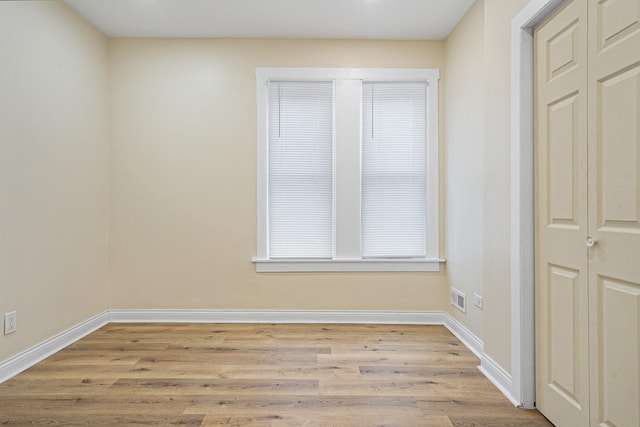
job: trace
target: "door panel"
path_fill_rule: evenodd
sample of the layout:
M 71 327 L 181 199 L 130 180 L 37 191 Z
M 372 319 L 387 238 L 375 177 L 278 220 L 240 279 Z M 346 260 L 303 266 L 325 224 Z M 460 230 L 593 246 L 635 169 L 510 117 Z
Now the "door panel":
M 594 46 L 598 52 L 610 48 L 618 42 L 640 31 L 640 2 L 637 0 L 600 0 L 593 2 L 596 10 L 592 10 L 590 14 L 592 18 L 597 36 Z
M 589 166 L 589 229 L 598 242 L 589 250 L 590 322 L 591 410 L 591 426 L 640 426 L 640 185 L 640 0 L 589 1 Z
M 600 386 L 598 392 L 599 399 L 593 402 L 596 424 L 603 426 L 637 426 L 640 419 L 640 384 L 639 380 L 640 350 L 640 284 L 600 276 L 598 280 L 599 314 L 597 335 L 600 342 L 596 369 L 600 374 L 599 381 L 593 381 Z
M 578 20 L 576 19 L 560 30 L 547 41 L 547 52 L 548 56 L 547 65 L 547 82 L 558 77 L 566 72 L 579 65 L 579 59 L 575 47 L 578 42 Z
M 536 186 L 536 304 L 537 308 L 536 329 L 537 407 L 557 426 L 586 426 L 589 418 L 588 297 L 588 268 L 587 253 L 583 241 L 587 231 L 587 85 L 586 6 L 583 1 L 575 0 L 562 7 L 552 18 L 536 29 L 534 36 L 536 59 L 536 145 L 535 160 Z
M 548 177 L 546 190 L 548 211 L 547 216 L 548 221 L 547 226 L 554 228 L 562 228 L 574 230 L 579 229 L 579 193 L 577 189 L 579 185 L 579 151 L 578 130 L 574 127 L 579 123 L 580 95 L 577 91 L 547 106 L 547 111 L 546 166 Z
M 581 387 L 580 364 L 575 362 L 580 350 L 580 338 L 575 334 L 580 330 L 578 325 L 586 319 L 581 318 L 580 301 L 580 275 L 579 271 L 550 265 L 548 273 L 548 284 L 549 288 L 547 304 L 549 308 L 547 324 L 550 328 L 547 332 L 547 346 L 549 359 L 547 376 L 548 386 L 555 392 L 577 408 L 581 408 Z
M 606 231 L 631 232 L 640 232 L 640 176 L 639 171 L 640 151 L 638 145 L 639 138 L 640 100 L 640 64 L 597 82 L 597 98 L 601 104 L 597 121 L 600 127 L 596 141 L 597 179 L 599 184 L 597 190 L 597 227 L 601 230 L 606 227 Z

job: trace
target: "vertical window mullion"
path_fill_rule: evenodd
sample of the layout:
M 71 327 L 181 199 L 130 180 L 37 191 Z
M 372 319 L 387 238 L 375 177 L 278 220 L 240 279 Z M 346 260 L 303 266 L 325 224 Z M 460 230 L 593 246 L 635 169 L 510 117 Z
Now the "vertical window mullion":
M 360 218 L 360 161 L 361 157 L 360 148 L 360 124 L 362 85 L 361 79 L 337 79 L 336 84 L 336 183 L 336 259 L 357 259 L 361 257 Z

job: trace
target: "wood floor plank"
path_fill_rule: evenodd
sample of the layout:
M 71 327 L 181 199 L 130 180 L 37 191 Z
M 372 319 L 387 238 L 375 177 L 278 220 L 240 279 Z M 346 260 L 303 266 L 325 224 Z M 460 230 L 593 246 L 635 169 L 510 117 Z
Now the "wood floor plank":
M 451 381 L 457 379 L 477 377 L 483 377 L 482 373 L 475 366 L 471 367 L 459 366 L 461 367 L 435 366 L 411 366 L 389 365 L 383 365 L 379 366 L 359 366 L 358 370 L 361 378 L 379 378 L 383 379 L 400 378 L 429 378 L 442 381 Z
M 317 394 L 319 385 L 317 380 L 301 380 L 283 379 L 275 380 L 253 379 L 191 379 L 169 378 L 139 379 L 125 378 L 116 381 L 109 391 L 118 394 L 138 396 L 151 395 L 168 395 L 172 396 L 187 395 L 236 395 L 260 393 L 265 395 L 284 394 L 307 395 Z
M 109 324 L 0 385 L 0 425 L 97 426 L 410 426 L 456 427 L 473 426 L 551 426 L 538 412 L 517 409 L 477 370 L 479 360 L 443 326 L 392 325 L 161 324 Z
M 214 366 L 218 365 L 237 364 L 249 364 L 253 365 L 270 364 L 311 363 L 316 363 L 319 353 L 303 351 L 298 352 L 294 351 L 279 351 L 275 348 L 270 351 L 250 351 L 250 348 L 245 352 L 238 351 L 234 347 L 228 351 L 218 348 L 212 350 L 204 349 L 196 349 L 174 348 L 169 351 L 159 352 L 151 354 L 149 352 L 139 353 L 140 357 L 136 363 L 165 364 L 183 363 L 187 362 L 192 363 L 197 363 L 210 364 Z
M 344 415 L 340 417 L 340 421 L 336 424 L 336 417 L 329 414 L 315 414 L 305 415 L 288 414 L 284 415 L 229 416 L 217 415 L 206 415 L 201 426 L 232 426 L 255 427 L 296 427 L 301 426 L 310 427 L 333 426 L 349 427 L 380 426 L 413 427 L 417 426 L 440 427 L 454 427 L 448 417 L 434 417 L 415 414 L 404 416 L 384 414 L 368 414 Z
M 441 393 L 437 388 L 433 387 L 434 383 L 427 379 L 409 380 L 398 379 L 394 380 L 378 379 L 350 378 L 346 379 L 332 379 L 320 380 L 320 390 L 321 394 L 337 396 L 351 396 L 355 395 L 366 396 L 387 396 L 391 395 L 400 396 L 410 396 L 419 397 L 429 396 L 433 397 L 437 396 Z
M 25 417 L 20 417 L 2 416 L 3 426 L 39 426 L 84 427 L 119 426 L 135 427 L 154 426 L 201 426 L 205 417 L 200 415 L 161 415 L 146 413 L 132 414 L 124 416 L 115 414 L 105 415 L 77 416 L 73 414 L 63 413 L 55 416 L 40 414 L 32 414 L 28 415 L 29 421 L 25 423 Z
M 116 380 L 114 379 L 100 379 L 96 380 L 89 378 L 71 380 L 65 379 L 48 379 L 43 381 L 39 379 L 33 380 L 20 377 L 4 384 L 0 388 L 0 399 L 11 395 L 30 396 L 66 394 L 91 395 L 103 393 L 111 387 Z
M 304 346 L 299 344 L 295 345 L 288 345 L 275 342 L 270 345 L 249 345 L 239 346 L 233 345 L 226 341 L 224 344 L 212 345 L 206 343 L 202 344 L 172 344 L 160 350 L 175 351 L 187 351 L 191 352 L 200 351 L 210 354 L 271 354 L 275 352 L 279 353 L 298 354 L 329 354 L 333 351 L 330 346 Z
M 118 394 L 100 395 L 58 394 L 57 395 L 31 396 L 27 399 L 20 396 L 2 396 L 5 403 L 3 416 L 25 416 L 42 412 L 42 414 L 55 414 L 57 419 L 57 414 L 70 413 L 80 416 L 92 415 L 106 417 L 110 415 L 119 416 L 128 416 L 137 414 L 174 415 L 183 414 L 186 408 L 193 403 L 194 396 L 164 396 L 160 395 L 146 396 L 116 395 Z
M 191 397 L 182 398 L 158 396 L 150 397 L 114 396 L 78 394 L 69 395 L 59 394 L 55 395 L 35 396 L 31 395 L 27 397 L 19 395 L 9 396 L 3 396 L 0 406 L 0 425 L 19 426 L 31 425 L 62 426 L 157 426 L 200 426 L 205 416 L 196 414 L 184 414 L 184 410 L 191 401 Z
M 318 361 L 324 363 L 336 364 L 377 365 L 396 365 L 398 364 L 408 366 L 429 366 L 434 367 L 438 366 L 461 367 L 466 367 L 475 362 L 477 367 L 478 362 L 477 358 L 471 354 L 447 354 L 423 352 L 400 353 L 384 351 L 373 352 L 369 351 L 356 352 L 351 353 L 337 354 L 322 354 L 318 355 Z
M 359 368 L 355 366 L 337 366 L 329 364 L 316 363 L 314 364 L 268 365 L 227 365 L 221 366 L 218 372 L 222 378 L 237 379 L 277 379 L 281 378 L 296 379 L 314 379 L 354 377 L 360 377 Z
M 291 414 L 302 415 L 311 417 L 315 414 L 338 414 L 343 416 L 348 415 L 394 413 L 404 415 L 421 415 L 421 410 L 412 396 L 326 396 L 312 395 L 306 396 L 284 395 L 275 396 L 253 395 L 245 395 L 223 398 L 212 396 L 198 396 L 185 408 L 185 413 L 194 414 L 210 414 L 236 416 L 251 415 L 280 415 Z

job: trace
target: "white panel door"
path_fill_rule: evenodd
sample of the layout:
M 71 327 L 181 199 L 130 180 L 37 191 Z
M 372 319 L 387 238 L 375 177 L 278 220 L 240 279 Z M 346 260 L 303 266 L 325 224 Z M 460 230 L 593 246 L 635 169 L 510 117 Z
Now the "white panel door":
M 571 0 L 535 31 L 536 57 L 536 312 L 537 406 L 557 426 L 640 426 L 640 0 Z
M 587 204 L 587 13 L 586 1 L 574 0 L 569 2 L 550 19 L 536 29 L 534 37 L 536 57 L 536 150 L 535 154 L 536 190 L 536 356 L 537 386 L 536 405 L 557 426 L 587 426 L 589 421 L 588 294 L 588 269 L 587 250 L 583 242 L 588 231 Z
M 640 426 L 640 0 L 589 0 L 589 167 L 589 232 L 596 242 L 589 250 L 590 320 L 591 405 L 591 426 Z

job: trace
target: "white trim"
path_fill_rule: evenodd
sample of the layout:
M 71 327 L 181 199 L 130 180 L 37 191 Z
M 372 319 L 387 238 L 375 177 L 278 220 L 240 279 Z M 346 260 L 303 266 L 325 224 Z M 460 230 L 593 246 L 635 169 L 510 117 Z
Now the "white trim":
M 268 177 L 268 147 L 266 142 L 262 143 L 260 141 L 267 141 L 268 129 L 268 116 L 267 112 L 268 88 L 268 84 L 267 80 L 260 78 L 256 78 L 256 98 L 257 120 L 257 177 L 256 181 L 257 199 L 257 207 L 256 223 L 257 241 L 256 254 L 258 258 L 266 258 L 268 253 L 267 248 L 268 243 L 267 240 L 268 226 L 266 213 L 268 209 L 268 193 L 267 189 Z
M 433 68 L 319 68 L 297 68 L 275 67 L 258 67 L 256 70 L 256 80 L 314 80 L 318 79 L 323 80 L 379 80 L 406 81 L 435 81 L 439 79 L 439 69 Z
M 343 324 L 409 324 L 432 325 L 445 325 L 448 314 L 444 312 L 372 311 L 326 311 L 304 310 L 166 310 L 110 310 L 110 321 L 116 323 L 270 323 L 283 324 L 292 323 L 311 324 L 320 323 Z
M 445 317 L 444 326 L 466 346 L 471 351 L 480 359 L 482 359 L 484 352 L 484 343 L 461 323 L 447 313 Z
M 407 259 L 370 260 L 364 259 L 314 259 L 310 260 L 304 259 L 261 259 L 253 258 L 252 260 L 256 265 L 256 272 L 356 272 L 371 271 L 382 272 L 403 271 L 436 272 L 440 270 L 440 263 L 444 263 L 445 259 L 423 259 L 425 260 Z
M 481 357 L 481 364 L 478 369 L 508 398 L 515 406 L 520 406 L 520 401 L 511 393 L 512 387 L 512 379 L 508 372 L 505 371 L 502 367 L 486 354 Z
M 361 227 L 353 226 L 360 223 L 361 215 L 361 199 L 353 196 L 361 192 L 361 121 L 361 112 L 363 95 L 362 82 L 357 80 L 342 80 L 335 83 L 334 128 L 335 134 L 333 150 L 334 179 L 333 183 L 334 205 L 334 233 L 333 237 L 334 247 L 333 258 L 340 259 L 352 259 L 359 258 L 361 253 Z M 263 269 L 259 270 L 257 265 L 255 271 L 268 271 Z M 355 116 L 359 120 L 352 120 Z
M 0 383 L 5 381 L 20 373 L 62 349 L 100 328 L 108 323 L 108 312 L 105 311 L 86 320 L 32 347 L 0 363 Z
M 439 193 L 440 178 L 439 165 L 440 160 L 439 155 L 439 147 L 440 143 L 439 134 L 439 122 L 440 118 L 439 107 L 439 73 L 438 69 L 431 69 L 433 76 L 428 78 L 427 99 L 427 128 L 426 165 L 427 169 L 426 173 L 427 205 L 426 209 L 427 219 L 426 253 L 427 257 L 432 256 L 439 257 L 439 238 L 440 234 L 439 225 L 440 196 Z
M 534 173 L 533 169 L 534 147 L 533 34 L 533 28 L 554 12 L 566 0 L 532 0 L 512 19 L 511 40 L 511 216 L 511 356 L 512 376 L 510 386 L 510 394 L 520 407 L 533 408 L 535 404 L 535 328 L 534 231 Z

